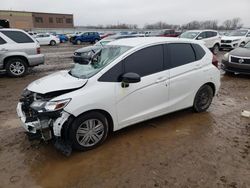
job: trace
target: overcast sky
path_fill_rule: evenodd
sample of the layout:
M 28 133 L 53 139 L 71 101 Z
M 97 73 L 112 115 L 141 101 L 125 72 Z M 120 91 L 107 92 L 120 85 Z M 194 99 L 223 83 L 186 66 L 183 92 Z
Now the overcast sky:
M 8 10 L 10 9 L 14 10 L 27 11 L 49 12 L 60 13 L 70 13 L 74 14 L 74 21 L 76 26 L 82 25 L 115 24 L 120 23 L 137 24 L 141 27 L 146 23 L 151 23 L 161 21 L 171 24 L 183 24 L 193 20 L 200 20 L 198 21 L 214 19 L 218 20 L 219 22 L 236 17 L 240 17 L 244 25 L 250 27 L 250 0 L 0 0 L 0 9 Z

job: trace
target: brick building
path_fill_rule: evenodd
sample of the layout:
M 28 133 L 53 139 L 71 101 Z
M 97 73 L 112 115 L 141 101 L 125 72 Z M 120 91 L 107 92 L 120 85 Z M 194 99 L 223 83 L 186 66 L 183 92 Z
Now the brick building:
M 73 14 L 66 14 L 50 13 L 28 12 L 16 11 L 12 11 L 0 10 L 0 26 L 2 22 L 4 24 L 8 22 L 9 26 L 12 28 L 17 28 L 21 29 L 30 30 L 38 28 L 73 28 L 74 26 Z M 1 25 L 4 27 L 7 25 Z

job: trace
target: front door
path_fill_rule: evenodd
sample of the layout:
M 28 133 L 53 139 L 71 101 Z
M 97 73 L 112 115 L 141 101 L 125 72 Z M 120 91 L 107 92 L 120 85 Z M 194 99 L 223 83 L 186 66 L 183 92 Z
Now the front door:
M 116 99 L 117 113 L 118 123 L 120 127 L 124 127 L 128 125 L 142 121 L 165 113 L 168 105 L 168 97 L 169 87 L 168 83 L 169 75 L 169 70 L 165 70 L 164 64 L 163 49 L 163 45 L 158 45 L 156 46 L 148 47 L 138 51 L 123 60 L 124 73 L 128 73 L 131 72 L 139 74 L 141 77 L 141 81 L 138 83 L 129 84 L 129 86 L 125 88 L 122 87 L 121 83 L 116 83 Z

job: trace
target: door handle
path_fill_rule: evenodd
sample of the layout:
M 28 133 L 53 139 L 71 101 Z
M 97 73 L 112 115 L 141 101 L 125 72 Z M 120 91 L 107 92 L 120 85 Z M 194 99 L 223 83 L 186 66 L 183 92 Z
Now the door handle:
M 159 83 L 167 80 L 167 78 L 165 77 L 161 77 L 157 79 L 156 82 L 157 83 Z

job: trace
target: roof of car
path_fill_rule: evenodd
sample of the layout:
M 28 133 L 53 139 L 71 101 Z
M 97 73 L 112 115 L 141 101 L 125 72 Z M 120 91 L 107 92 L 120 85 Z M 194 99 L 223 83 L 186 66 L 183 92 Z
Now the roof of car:
M 0 31 L 25 31 L 20 29 L 6 28 L 0 28 Z
M 201 30 L 188 30 L 185 32 L 198 32 L 209 31 L 218 32 L 218 31 L 210 29 L 205 29 Z
M 129 38 L 116 40 L 109 43 L 106 45 L 111 45 L 128 46 L 134 47 L 141 46 L 154 45 L 152 44 L 170 43 L 182 43 L 180 42 L 189 43 L 201 43 L 201 42 L 188 39 L 167 37 L 138 37 L 136 38 Z

